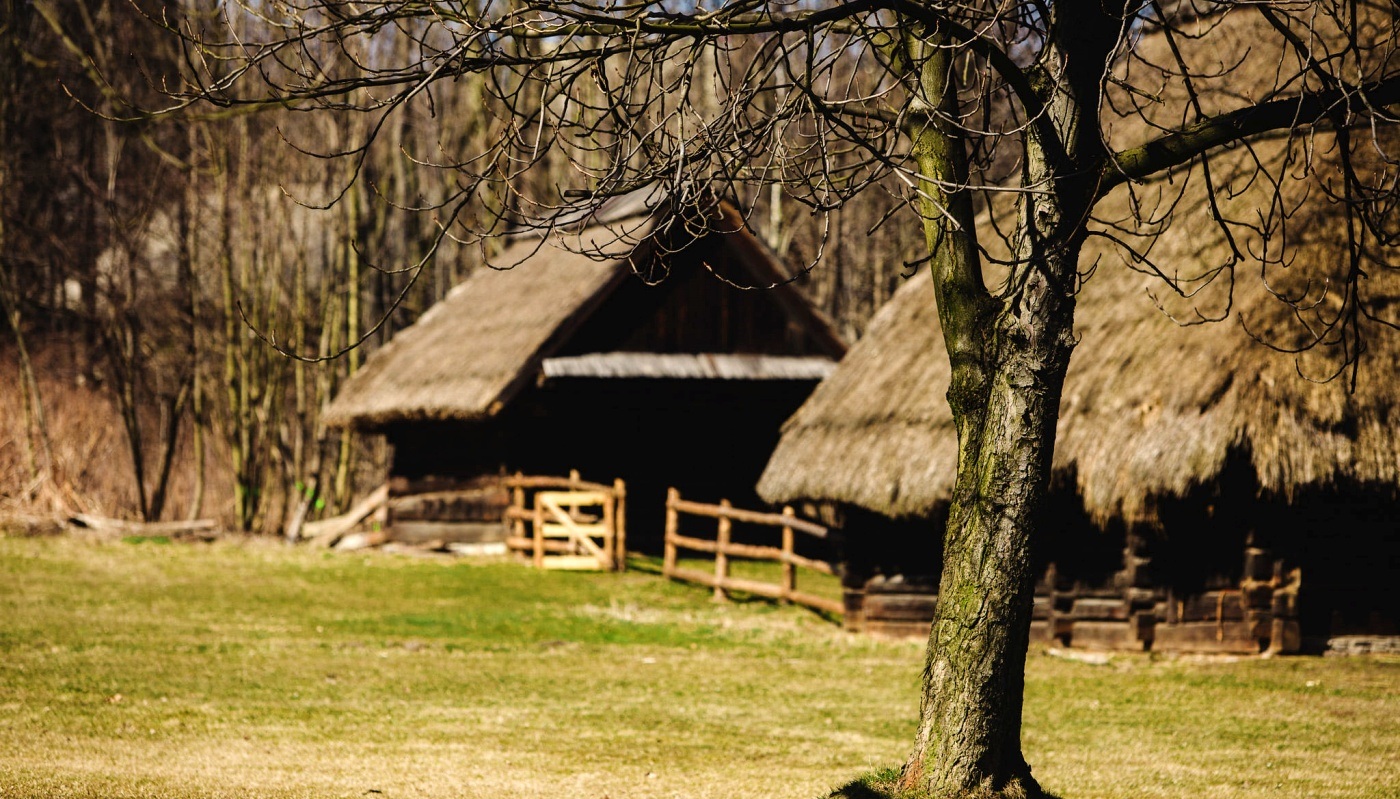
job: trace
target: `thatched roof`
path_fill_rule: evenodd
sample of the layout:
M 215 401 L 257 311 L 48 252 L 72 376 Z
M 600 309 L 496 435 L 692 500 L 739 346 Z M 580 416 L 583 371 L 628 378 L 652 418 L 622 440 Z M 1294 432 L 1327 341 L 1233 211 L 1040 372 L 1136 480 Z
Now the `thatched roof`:
M 1154 497 L 1178 496 L 1217 479 L 1232 454 L 1249 459 L 1262 491 L 1286 496 L 1299 487 L 1349 481 L 1400 484 L 1400 333 L 1370 322 L 1354 393 L 1349 392 L 1349 372 L 1326 383 L 1341 355 L 1334 339 L 1300 356 L 1268 348 L 1259 339 L 1284 349 L 1303 346 L 1334 312 L 1347 265 L 1340 213 L 1317 188 L 1330 178 L 1324 165 L 1312 185 L 1300 180 L 1285 183 L 1286 207 L 1298 207 L 1286 230 L 1291 244 L 1280 265 L 1239 264 L 1232 294 L 1225 274 L 1192 298 L 1181 298 L 1121 247 L 1102 237 L 1089 239 L 1079 263 L 1086 278 L 1078 303 L 1075 349 L 1062 399 L 1054 469 L 1077 487 L 1089 512 L 1098 518 L 1150 516 Z M 830 499 L 891 516 L 924 515 L 950 495 L 956 464 L 955 433 L 946 401 L 949 371 L 928 272 L 922 271 L 899 290 L 838 367 L 789 421 L 757 489 L 772 502 Z M 1170 227 L 1147 248 L 1155 231 L 1136 220 L 1145 215 L 1122 186 L 1099 205 L 1096 228 L 1130 240 L 1167 274 L 1196 276 L 1229 261 L 1226 236 L 1211 218 L 1200 169 L 1136 190 L 1138 202 L 1161 195 L 1158 213 L 1181 191 Z M 1252 158 L 1277 166 L 1304 145 L 1270 141 L 1217 156 L 1210 165 L 1226 213 L 1244 219 L 1270 207 L 1271 187 L 1250 178 Z M 1364 265 L 1370 276 L 1360 284 L 1368 305 L 1393 322 L 1400 297 L 1400 278 L 1386 265 L 1400 263 L 1393 249 Z M 1231 230 L 1244 253 L 1261 253 L 1259 235 L 1244 227 Z M 1305 142 L 1324 161 L 1332 137 L 1320 133 Z M 1221 316 L 1229 308 L 1228 319 L 1189 326 L 1183 323 Z M 1231 88 L 1237 98 L 1250 88 L 1238 78 Z
M 542 373 L 543 365 L 602 303 L 650 257 L 654 247 L 683 247 L 686 241 L 658 232 L 657 221 L 665 212 L 649 212 L 657 202 L 631 202 L 631 194 L 588 221 L 592 226 L 580 231 L 564 232 L 579 220 L 566 220 L 550 235 L 537 234 L 519 237 L 491 262 L 493 268 L 480 268 L 375 354 L 347 383 L 326 411 L 328 425 L 375 429 L 401 422 L 436 420 L 474 420 L 494 415 Z M 670 369 L 673 377 L 741 379 L 794 379 L 793 370 L 812 372 L 810 365 L 770 362 L 764 368 L 735 362 L 722 374 L 699 374 L 697 364 L 645 354 L 612 353 L 612 361 L 572 357 L 553 362 L 559 375 L 587 372 L 594 377 L 636 377 L 628 371 Z M 734 209 L 720 202 L 711 222 L 727 247 L 744 255 L 738 260 L 762 283 L 783 282 L 783 267 L 741 223 Z M 837 358 L 845 349 L 828 321 L 797 295 L 795 286 L 783 285 L 773 289 L 773 297 L 799 319 Z
M 1258 271 L 1240 268 L 1229 319 L 1186 327 L 1192 305 L 1215 317 L 1224 309 L 1223 285 L 1188 301 L 1173 297 L 1161 280 L 1129 269 L 1116 249 L 1100 238 L 1087 245 L 1081 264 L 1100 263 L 1080 294 L 1076 331 L 1079 337 L 1062 399 L 1054 468 L 1074 481 L 1089 511 L 1099 518 L 1144 515 L 1154 496 L 1176 496 L 1217 478 L 1232 451 L 1248 457 L 1263 490 L 1288 496 L 1296 487 L 1348 480 L 1400 484 L 1400 333 L 1373 326 L 1352 394 L 1346 373 L 1326 383 L 1339 352 L 1332 346 L 1299 357 L 1267 347 L 1254 338 L 1294 348 L 1308 340 L 1307 328 L 1332 308 L 1322 297 L 1345 259 L 1336 249 L 1303 247 L 1295 271 L 1321 266 L 1322 277 L 1310 287 L 1271 273 L 1276 289 L 1305 291 L 1322 305 L 1301 312 L 1264 290 Z M 773 502 L 813 499 L 849 503 L 891 516 L 923 515 L 950 495 L 955 472 L 957 440 L 945 397 L 950 374 L 928 273 L 924 270 L 900 289 L 833 373 L 791 418 L 758 486 L 760 495 Z M 1200 204 L 1158 239 L 1152 254 L 1157 263 L 1193 267 L 1220 263 L 1223 243 L 1202 216 Z M 1373 306 L 1387 310 L 1400 300 L 1400 279 L 1379 267 L 1363 285 Z

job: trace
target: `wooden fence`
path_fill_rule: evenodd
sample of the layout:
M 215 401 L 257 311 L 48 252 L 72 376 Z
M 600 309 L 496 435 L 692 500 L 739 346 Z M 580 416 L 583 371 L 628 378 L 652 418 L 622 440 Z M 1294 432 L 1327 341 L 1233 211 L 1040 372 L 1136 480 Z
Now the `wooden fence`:
M 844 614 L 843 602 L 797 591 L 796 569 L 800 567 L 833 576 L 836 572 L 830 563 L 801 556 L 794 551 L 795 536 L 797 532 L 823 539 L 829 534 L 825 527 L 796 517 L 789 506 L 780 514 L 758 512 L 734 508 L 724 499 L 718 506 L 683 500 L 676 488 L 667 491 L 663 576 L 672 579 L 696 583 L 714 588 L 716 598 L 725 599 L 728 591 L 738 591 L 794 603 L 839 616 Z M 730 573 L 730 556 L 782 563 L 781 583 L 775 584 L 732 577 Z M 782 528 L 782 546 L 778 547 L 736 543 L 731 540 L 733 522 Z M 716 538 L 712 540 L 682 535 L 679 528 L 681 514 L 717 519 Z M 715 554 L 713 573 L 678 567 L 677 558 L 679 549 Z
M 504 516 L 511 529 L 505 543 L 510 550 L 528 555 L 535 566 L 542 568 L 626 570 L 626 493 L 624 480 L 617 479 L 610 485 L 581 480 L 576 469 L 568 477 L 515 475 L 504 479 L 503 484 L 511 490 L 512 501 Z

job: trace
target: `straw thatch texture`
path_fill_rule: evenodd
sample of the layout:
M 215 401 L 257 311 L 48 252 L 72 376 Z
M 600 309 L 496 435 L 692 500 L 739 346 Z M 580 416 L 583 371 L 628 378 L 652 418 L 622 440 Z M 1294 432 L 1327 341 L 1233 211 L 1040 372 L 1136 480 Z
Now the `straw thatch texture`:
M 1326 343 L 1300 356 L 1270 349 L 1255 338 L 1283 347 L 1299 347 L 1333 310 L 1345 253 L 1328 240 L 1339 226 L 1325 216 L 1309 221 L 1292 269 L 1262 269 L 1274 290 L 1306 298 L 1297 304 L 1285 303 L 1265 288 L 1259 268 L 1239 267 L 1229 319 L 1186 327 L 1196 311 L 1217 318 L 1228 303 L 1226 275 L 1189 300 L 1174 295 L 1161 279 L 1128 268 L 1133 259 L 1103 239 L 1090 240 L 1081 262 L 1086 269 L 1097 263 L 1080 296 L 1076 329 L 1080 338 L 1067 378 L 1058 428 L 1055 469 L 1073 478 L 1090 512 L 1098 518 L 1147 515 L 1154 495 L 1180 495 L 1217 477 L 1232 451 L 1248 456 L 1263 490 L 1288 496 L 1296 487 L 1346 481 L 1400 483 L 1400 435 L 1393 418 L 1400 414 L 1400 334 L 1372 324 L 1354 393 L 1348 392 L 1348 372 L 1329 382 L 1340 352 Z M 816 498 L 851 503 L 889 516 L 923 515 L 950 495 L 956 463 L 955 432 L 945 398 L 950 374 L 927 271 L 910 280 L 875 318 L 865 336 L 789 422 L 759 485 L 760 494 L 774 503 Z M 1154 263 L 1193 274 L 1222 260 L 1225 245 L 1206 217 L 1197 176 L 1173 225 L 1151 248 Z M 1383 265 L 1372 264 L 1363 288 L 1369 305 L 1385 310 L 1400 302 L 1400 279 Z M 1257 201 L 1257 191 L 1245 190 L 1231 204 Z
M 470 420 L 493 414 L 549 351 L 559 335 L 630 273 L 628 259 L 634 243 L 647 237 L 650 222 L 624 225 L 625 235 L 616 226 L 556 237 L 547 244 L 534 237 L 515 242 L 491 262 L 497 269 L 479 269 L 380 350 L 347 383 L 326 411 L 328 425 L 376 428 L 390 423 L 423 420 Z
M 1274 140 L 1216 155 L 1210 165 L 1224 214 L 1258 224 L 1272 209 L 1297 209 L 1286 222 L 1288 250 L 1278 249 L 1283 219 L 1272 219 L 1268 250 L 1259 231 L 1238 225 L 1229 228 L 1243 254 L 1269 253 L 1268 265 L 1248 258 L 1210 283 L 1195 279 L 1230 261 L 1227 237 L 1211 216 L 1201 169 L 1176 174 L 1149 186 L 1120 187 L 1096 208 L 1097 230 L 1110 232 L 1130 249 L 1101 237 L 1089 239 L 1080 261 L 1084 280 L 1075 327 L 1079 337 L 1063 395 L 1054 469 L 1075 483 L 1090 513 L 1097 518 L 1151 516 L 1154 496 L 1178 496 L 1216 479 L 1233 453 L 1249 459 L 1262 490 L 1287 497 L 1298 487 L 1348 481 L 1400 484 L 1400 380 L 1400 332 L 1362 320 L 1366 348 L 1353 393 L 1349 393 L 1349 371 L 1328 382 L 1343 354 L 1335 334 L 1300 356 L 1268 348 L 1302 348 L 1335 316 L 1347 266 L 1344 218 L 1318 186 L 1337 185 L 1330 134 L 1317 134 L 1301 141 Z M 950 495 L 956 464 L 955 434 L 945 397 L 950 373 L 926 270 L 902 287 L 835 371 L 790 420 L 758 487 L 768 501 L 827 500 L 849 503 L 890 516 L 923 515 Z M 1364 304 L 1393 323 L 1400 298 L 1399 252 L 1377 251 L 1361 264 L 1369 276 L 1359 285 Z M 1260 54 L 1260 68 L 1228 74 L 1213 101 L 1223 108 L 1260 94 L 1279 61 Z M 1242 53 L 1266 38 L 1243 25 L 1191 44 L 1198 56 L 1219 62 L 1220 53 Z M 1277 206 L 1273 187 L 1256 177 L 1255 158 L 1274 174 L 1287 174 Z M 1193 297 L 1180 297 L 1131 250 L 1144 255 Z M 1113 138 L 1126 138 L 1134 125 L 1121 122 Z M 1308 177 L 1300 164 L 1310 159 L 1318 171 Z M 1185 323 L 1219 316 L 1226 320 L 1190 326 Z M 1170 215 L 1165 226 L 1140 221 Z

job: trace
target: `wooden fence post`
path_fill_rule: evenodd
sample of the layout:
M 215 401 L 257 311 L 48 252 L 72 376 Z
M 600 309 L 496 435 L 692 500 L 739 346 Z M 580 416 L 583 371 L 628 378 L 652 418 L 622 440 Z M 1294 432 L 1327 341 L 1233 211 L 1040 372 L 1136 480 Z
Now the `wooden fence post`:
M 782 574 L 781 597 L 783 602 L 790 603 L 792 595 L 796 588 L 796 567 L 792 560 L 794 552 L 794 532 L 791 526 L 785 524 L 782 528 Z M 789 506 L 784 506 L 782 515 L 789 518 L 795 515 L 793 509 Z
M 718 518 L 717 531 L 717 547 L 715 555 L 715 575 L 714 598 L 717 602 L 727 600 L 727 593 L 724 587 L 729 577 L 728 554 L 728 548 L 731 541 L 732 521 L 725 513 L 731 509 L 731 503 L 726 499 L 721 499 L 719 505 L 721 509 L 721 514 Z
M 516 481 L 512 491 L 512 508 L 516 511 L 511 522 L 511 536 L 518 539 L 525 539 L 525 522 L 524 518 L 525 508 L 525 490 L 520 481 L 523 476 L 522 472 L 516 471 Z
M 666 506 L 663 570 L 663 576 L 668 578 L 673 575 L 676 567 L 677 553 L 675 538 L 679 533 L 678 526 L 678 512 L 675 505 L 681 499 L 678 490 L 674 487 L 669 487 Z
M 602 522 L 604 533 L 604 542 L 602 550 L 604 556 L 608 561 L 604 566 L 610 570 L 617 570 L 614 544 L 616 535 L 615 524 L 615 511 L 616 497 L 608 497 L 605 493 L 602 509 Z
M 620 477 L 614 480 L 615 509 L 614 520 L 615 527 L 614 538 L 614 557 L 615 569 L 620 572 L 626 572 L 626 492 L 625 483 Z
M 535 498 L 533 541 L 533 565 L 537 568 L 544 568 L 545 543 L 543 535 L 544 517 L 543 508 L 538 493 Z

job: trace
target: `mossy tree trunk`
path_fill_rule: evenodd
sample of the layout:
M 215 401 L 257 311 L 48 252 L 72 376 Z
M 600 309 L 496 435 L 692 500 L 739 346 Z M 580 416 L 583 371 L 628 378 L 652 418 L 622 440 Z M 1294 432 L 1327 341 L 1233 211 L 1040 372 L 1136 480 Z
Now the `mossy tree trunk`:
M 908 793 L 940 797 L 1035 796 L 1041 792 L 1021 751 L 1021 715 L 1035 576 L 1030 566 L 1036 514 L 1048 489 L 1060 398 L 1074 343 L 1073 329 L 1078 256 L 1085 236 L 1084 220 L 1100 190 L 1096 165 L 1103 146 L 1079 124 L 1096 107 L 1098 75 L 1106 53 L 1094 45 L 1114 38 L 1086 23 L 1073 41 L 1055 43 L 1045 63 L 1057 65 L 1055 81 L 1028 71 L 1023 99 L 1034 105 L 1023 141 L 1023 169 L 1016 237 L 1006 281 L 995 293 L 986 286 L 976 234 L 964 140 L 953 120 L 959 119 L 955 60 L 935 36 L 907 42 L 911 59 L 921 67 L 923 94 L 912 109 L 910 134 L 922 176 L 923 216 L 940 321 L 953 375 L 948 397 L 959 440 L 957 473 L 945 535 L 939 599 L 927 649 L 920 718 L 914 749 L 903 770 L 899 786 Z M 1079 47 L 1077 69 L 1064 52 Z

